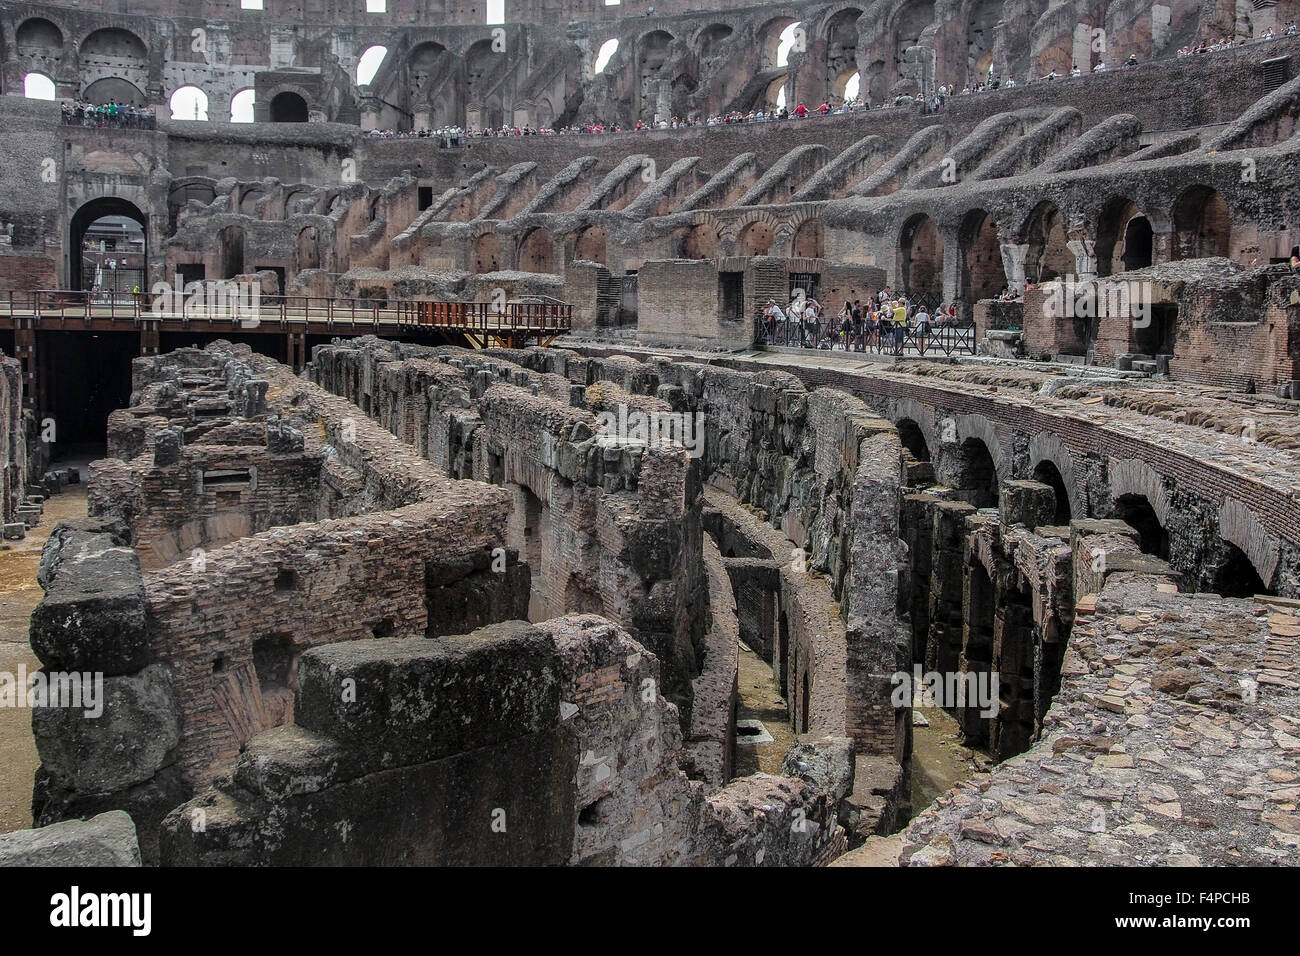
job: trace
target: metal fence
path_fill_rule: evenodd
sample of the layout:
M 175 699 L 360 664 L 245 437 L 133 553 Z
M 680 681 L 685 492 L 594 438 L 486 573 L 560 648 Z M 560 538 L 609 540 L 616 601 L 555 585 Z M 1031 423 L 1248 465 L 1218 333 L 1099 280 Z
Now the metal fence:
M 887 327 L 883 332 L 863 323 L 861 334 L 843 333 L 838 318 L 824 319 L 814 324 L 788 319 L 774 321 L 761 313 L 757 318 L 756 342 L 762 345 L 894 355 L 934 355 L 975 354 L 975 328 L 974 323 L 931 325 L 927 332 L 918 332 L 917 326 Z

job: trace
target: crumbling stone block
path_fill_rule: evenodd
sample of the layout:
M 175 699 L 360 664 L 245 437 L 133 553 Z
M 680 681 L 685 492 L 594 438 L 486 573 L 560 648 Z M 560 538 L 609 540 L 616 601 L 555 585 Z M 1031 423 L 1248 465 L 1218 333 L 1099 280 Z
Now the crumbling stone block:
M 141 867 L 141 856 L 134 823 L 127 813 L 117 810 L 99 814 L 87 820 L 69 820 L 34 829 L 22 830 L 0 835 L 0 867 Z

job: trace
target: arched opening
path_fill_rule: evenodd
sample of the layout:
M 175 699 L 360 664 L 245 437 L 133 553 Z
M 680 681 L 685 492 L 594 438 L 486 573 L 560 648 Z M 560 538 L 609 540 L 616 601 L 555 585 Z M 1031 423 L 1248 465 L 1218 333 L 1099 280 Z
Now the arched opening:
M 782 74 L 769 83 L 763 95 L 763 99 L 759 106 L 766 111 L 774 110 L 778 111 L 787 107 L 786 90 L 788 79 L 786 75 Z
M 251 123 L 255 121 L 255 91 L 251 89 L 245 89 L 238 92 L 232 97 L 230 107 L 230 121 L 236 123 Z
M 87 202 L 72 217 L 69 240 L 69 278 L 72 289 L 129 294 L 135 287 L 146 288 L 147 264 L 147 217 L 131 202 L 115 197 L 105 197 Z
M 902 446 L 912 457 L 917 463 L 926 463 L 931 461 L 931 453 L 925 436 L 919 425 L 913 419 L 901 419 L 896 426 Z
M 697 55 L 700 61 L 707 61 L 719 55 L 721 45 L 733 32 L 733 27 L 723 24 L 713 24 L 706 28 L 699 34 L 696 45 Z
M 244 191 L 240 197 L 238 207 L 238 212 L 243 215 L 258 219 L 262 218 L 262 210 L 259 205 L 266 197 L 266 191 L 257 186 L 251 186 Z
M 1215 189 L 1197 185 L 1184 191 L 1174 206 L 1172 221 L 1174 230 L 1173 245 L 1173 259 L 1186 259 L 1229 256 L 1231 247 L 1231 220 L 1226 201 Z
M 434 42 L 424 42 L 415 47 L 406 58 L 410 106 L 415 127 L 432 128 L 461 123 L 463 119 L 455 103 L 457 66 L 454 56 L 441 44 Z
M 910 218 L 904 225 L 900 236 L 901 272 L 904 289 L 911 295 L 920 299 L 931 309 L 939 304 L 942 297 L 943 242 L 936 224 L 928 215 L 919 214 Z
M 474 245 L 474 259 L 471 271 L 476 274 L 500 271 L 500 238 L 494 233 L 485 233 L 477 238 Z
M 208 117 L 208 102 L 207 95 L 200 88 L 192 86 L 183 86 L 174 91 L 169 100 L 169 105 L 171 112 L 171 120 L 199 120 L 206 121 Z
M 661 88 L 660 73 L 669 57 L 669 48 L 674 38 L 664 30 L 656 30 L 647 34 L 639 40 L 638 49 L 641 114 L 641 119 L 666 119 L 670 117 L 657 115 L 656 108 L 659 104 Z
M 999 502 L 999 481 L 994 459 L 990 450 L 981 438 L 971 437 L 964 440 L 957 450 L 958 457 L 954 480 L 959 497 L 977 508 L 995 508 Z
M 136 67 L 143 68 L 147 65 L 148 49 L 144 41 L 129 31 L 119 28 L 105 28 L 93 32 L 80 44 L 79 51 L 83 64 L 89 61 L 97 61 L 98 65 Z
M 853 102 L 858 98 L 861 92 L 861 72 L 854 72 L 847 76 L 842 89 L 836 88 L 834 92 L 843 102 Z
M 697 224 L 689 229 L 683 238 L 679 254 L 680 258 L 693 260 L 712 259 L 716 257 L 720 241 L 716 228 L 709 224 Z
M 315 269 L 320 268 L 320 252 L 316 227 L 308 226 L 300 231 L 297 242 L 298 250 L 297 259 L 299 270 Z
M 1024 264 L 1026 280 L 1037 285 L 1068 274 L 1073 274 L 1075 270 L 1075 259 L 1067 244 L 1063 219 L 1057 206 L 1049 201 L 1038 203 L 1030 215 L 1022 241 L 1028 244 Z
M 1220 594 L 1225 597 L 1248 598 L 1258 595 L 1272 595 L 1276 592 L 1268 587 L 1246 554 L 1237 546 L 1229 542 L 1223 542 L 1222 560 L 1218 565 L 1208 569 L 1208 578 L 1205 590 Z
M 796 43 L 797 38 L 803 36 L 799 21 L 789 17 L 776 17 L 760 27 L 756 34 L 756 44 L 759 56 L 759 71 L 766 71 L 787 66 L 789 54 Z
M 922 33 L 935 19 L 935 6 L 932 0 L 921 0 L 901 7 L 901 11 L 896 18 L 894 28 L 894 75 L 900 78 L 905 75 L 905 55 L 908 48 L 917 45 Z
M 358 86 L 369 86 L 386 58 L 388 52 L 387 48 L 381 45 L 375 45 L 366 49 L 358 59 L 356 67 L 356 82 Z
M 1096 248 L 1096 268 L 1099 276 L 1107 276 L 1129 270 L 1149 267 L 1153 260 L 1153 231 L 1149 220 L 1135 203 L 1125 197 L 1115 197 L 1106 204 L 1099 219 Z
M 1139 549 L 1144 553 L 1168 560 L 1170 552 L 1168 534 L 1162 526 L 1154 509 L 1145 496 L 1129 494 L 1120 497 L 1116 503 L 1117 516 L 1139 533 Z
M 498 129 L 504 125 L 504 111 L 498 99 L 489 96 L 494 85 L 492 81 L 500 76 L 500 71 L 507 68 L 508 57 L 499 54 L 493 50 L 493 41 L 483 40 L 473 44 L 465 54 L 466 84 L 467 126 L 491 129 Z
M 308 119 L 308 106 L 306 100 L 300 95 L 291 91 L 282 91 L 272 98 L 270 105 L 270 121 L 277 123 L 306 123 Z
M 89 84 L 82 93 L 82 99 L 89 103 L 100 104 L 115 103 L 137 107 L 144 107 L 145 99 L 139 88 L 133 83 L 121 77 L 107 77 Z
M 821 220 L 816 218 L 810 218 L 801 223 L 794 235 L 792 241 L 792 255 L 796 257 L 811 258 L 824 258 L 824 226 Z
M 518 260 L 520 271 L 549 274 L 554 272 L 554 242 L 548 230 L 539 227 L 529 231 L 520 244 Z
M 33 99 L 46 100 L 56 100 L 56 85 L 50 77 L 40 73 L 33 72 L 27 74 L 24 78 L 24 97 Z
M 18 53 L 20 57 L 36 57 L 56 60 L 61 59 L 64 40 L 61 30 L 51 21 L 41 18 L 32 18 L 23 22 L 16 31 L 15 38 Z
M 603 42 L 599 49 L 593 65 L 593 75 L 598 75 L 602 73 L 610 60 L 618 50 L 619 42 L 618 38 L 611 38 Z
M 1045 459 L 1036 466 L 1033 472 L 1033 479 L 1052 488 L 1054 492 L 1056 505 L 1053 523 L 1058 526 L 1068 526 L 1072 517 L 1069 493 L 1062 475 L 1052 460 Z
M 586 228 L 580 233 L 575 243 L 574 258 L 578 260 L 597 262 L 603 265 L 607 265 L 607 231 L 602 227 L 594 225 Z
M 221 253 L 221 274 L 223 278 L 230 279 L 245 273 L 245 258 L 244 254 L 245 236 L 242 227 L 232 225 L 222 229 L 219 234 L 219 241 Z
M 969 321 L 974 303 L 998 294 L 1007 286 L 1002 262 L 997 222 L 984 210 L 977 208 L 966 215 L 959 233 L 959 239 L 962 253 L 961 294 L 962 319 Z
M 966 76 L 954 80 L 971 84 L 987 81 L 991 65 L 996 26 L 1002 15 L 1002 0 L 976 0 L 969 7 L 969 17 L 966 27 Z
M 771 223 L 760 219 L 749 224 L 741 231 L 737 239 L 736 248 L 736 254 L 742 256 L 759 256 L 766 255 L 775 237 L 774 229 Z
M 827 21 L 825 28 L 825 43 L 826 55 L 825 82 L 832 95 L 842 100 L 852 99 L 844 92 L 849 80 L 858 76 L 856 59 L 858 35 L 857 21 L 862 15 L 862 10 L 857 8 L 847 8 L 838 12 Z

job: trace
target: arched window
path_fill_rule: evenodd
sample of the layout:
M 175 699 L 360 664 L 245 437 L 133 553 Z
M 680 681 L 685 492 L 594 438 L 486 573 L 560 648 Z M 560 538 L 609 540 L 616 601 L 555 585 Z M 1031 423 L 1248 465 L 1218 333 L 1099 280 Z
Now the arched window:
M 804 36 L 800 23 L 792 23 L 782 31 L 777 51 L 777 66 L 787 66 L 789 54 L 793 51 L 797 40 Z
M 208 117 L 207 109 L 208 105 L 206 94 L 199 87 L 185 86 L 174 91 L 169 101 L 172 120 L 199 120 L 206 121 Z
M 618 49 L 619 43 L 618 38 L 612 38 L 604 42 L 600 48 L 593 66 L 593 74 L 600 74 L 605 68 L 609 61 Z
M 861 73 L 855 73 L 846 83 L 843 96 L 844 102 L 851 102 L 858 97 L 860 89 Z
M 56 88 L 52 79 L 44 74 L 34 72 L 26 75 L 24 79 L 24 96 L 28 98 L 46 100 L 56 100 Z
M 371 83 L 384 60 L 388 52 L 386 47 L 379 45 L 374 45 L 365 50 L 357 62 L 356 73 L 356 81 L 359 86 L 365 86 Z
M 231 122 L 238 123 L 254 123 L 255 90 L 251 89 L 245 89 L 236 93 L 231 100 Z

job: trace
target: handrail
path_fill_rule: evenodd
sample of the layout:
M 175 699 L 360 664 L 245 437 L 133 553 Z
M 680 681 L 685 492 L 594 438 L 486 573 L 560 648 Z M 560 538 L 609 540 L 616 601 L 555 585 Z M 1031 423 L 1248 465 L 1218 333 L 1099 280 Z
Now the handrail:
M 549 298 L 544 302 L 509 302 L 500 310 L 487 303 L 422 300 L 382 301 L 369 297 L 331 298 L 302 295 L 268 296 L 258 299 L 256 312 L 249 316 L 223 302 L 213 315 L 202 301 L 197 308 L 188 308 L 189 303 L 169 301 L 169 296 L 150 293 L 101 293 L 78 290 L 21 290 L 4 292 L 0 300 L 11 315 L 30 313 L 35 317 L 81 318 L 89 324 L 94 319 L 135 323 L 153 320 L 179 320 L 184 324 L 229 321 L 250 328 L 261 326 L 284 329 L 322 321 L 330 330 L 337 326 L 381 328 L 387 326 L 461 329 L 486 333 L 501 331 L 564 331 L 571 328 L 573 305 Z

